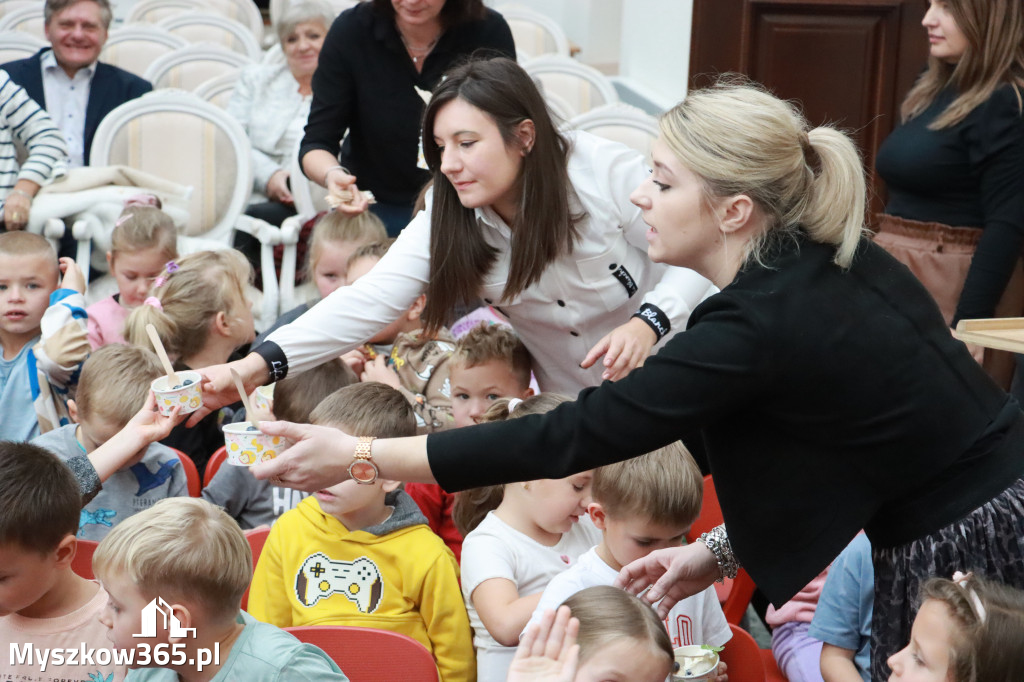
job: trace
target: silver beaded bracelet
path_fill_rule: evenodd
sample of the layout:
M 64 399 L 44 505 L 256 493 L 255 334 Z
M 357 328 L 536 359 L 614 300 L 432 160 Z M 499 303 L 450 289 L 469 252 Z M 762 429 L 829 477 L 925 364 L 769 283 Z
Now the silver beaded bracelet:
M 700 535 L 699 541 L 705 544 L 715 556 L 722 576 L 716 582 L 724 582 L 724 578 L 735 579 L 740 566 L 731 548 L 727 533 L 724 525 L 720 525 Z

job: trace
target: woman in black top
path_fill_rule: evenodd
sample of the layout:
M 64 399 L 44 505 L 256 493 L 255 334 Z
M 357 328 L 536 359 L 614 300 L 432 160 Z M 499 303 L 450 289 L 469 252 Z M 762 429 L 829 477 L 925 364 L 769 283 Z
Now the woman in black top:
M 700 428 L 729 534 L 721 527 L 694 545 L 655 552 L 625 569 L 619 579 L 636 591 L 658 580 L 646 596 L 664 612 L 681 597 L 698 592 L 742 564 L 775 605 L 785 602 L 827 565 L 862 527 L 873 542 L 877 591 L 873 633 L 874 679 L 885 679 L 885 659 L 908 640 L 920 581 L 967 568 L 1017 586 L 1024 586 L 1024 412 L 996 386 L 949 331 L 927 291 L 902 265 L 862 236 L 866 185 L 854 146 L 846 136 L 830 128 L 812 129 L 794 107 L 752 87 L 722 85 L 692 93 L 661 120 L 661 136 L 653 147 L 653 174 L 632 195 L 649 225 L 649 255 L 653 260 L 693 268 L 722 289 L 695 308 L 686 331 L 622 380 L 581 391 L 577 399 L 543 415 L 455 430 L 422 438 L 359 442 L 332 429 L 277 423 L 262 428 L 299 442 L 277 460 L 254 469 L 255 475 L 307 490 L 373 474 L 367 454 L 385 479 L 436 481 L 449 491 L 503 482 L 559 477 L 651 451 Z
M 342 13 L 331 26 L 320 54 L 319 66 L 313 77 L 313 100 L 299 155 L 306 176 L 337 194 L 350 189 L 372 190 L 377 202 L 371 209 L 382 219 L 392 237 L 408 224 L 417 194 L 431 177 L 419 157 L 420 122 L 425 100 L 447 70 L 473 53 L 516 58 L 511 31 L 501 15 L 483 6 L 482 0 L 371 0 Z M 366 200 L 360 195 L 340 209 L 356 214 L 367 208 Z M 344 147 L 339 143 L 348 134 Z
M 1012 287 L 1006 287 L 1017 267 L 1024 234 L 1024 4 L 1017 0 L 950 0 L 932 3 L 922 22 L 930 40 L 930 63 L 902 103 L 902 122 L 880 147 L 876 164 L 890 195 L 884 214 L 878 217 L 879 243 L 916 273 L 940 305 L 947 323 L 955 326 L 960 319 L 1021 315 L 1024 310 L 1024 281 L 1019 273 Z M 997 358 L 987 353 L 985 366 L 1004 385 L 1007 378 L 1005 353 L 999 370 Z

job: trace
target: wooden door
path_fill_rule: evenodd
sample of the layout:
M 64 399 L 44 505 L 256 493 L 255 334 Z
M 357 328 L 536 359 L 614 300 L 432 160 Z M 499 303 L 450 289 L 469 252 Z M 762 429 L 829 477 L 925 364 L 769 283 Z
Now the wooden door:
M 800 101 L 809 120 L 814 124 L 831 123 L 851 133 L 860 147 L 869 175 L 869 188 L 874 190 L 870 210 L 879 211 L 884 204 L 884 187 L 874 174 L 874 160 L 878 147 L 898 121 L 899 104 L 926 62 L 928 49 L 926 34 L 920 23 L 926 7 L 923 0 L 694 0 L 693 31 L 691 47 L 690 88 L 706 85 L 719 73 L 738 72 L 764 84 L 780 97 Z

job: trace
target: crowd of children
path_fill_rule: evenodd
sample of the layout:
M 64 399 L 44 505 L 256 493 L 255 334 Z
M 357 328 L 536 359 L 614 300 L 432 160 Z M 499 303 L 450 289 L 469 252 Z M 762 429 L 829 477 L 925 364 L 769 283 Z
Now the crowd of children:
M 119 293 L 85 307 L 85 278 L 72 260 L 59 259 L 44 238 L 21 232 L 0 233 L 0 640 L 11 643 L 18 660 L 0 661 L 0 680 L 103 680 L 176 680 L 347 679 L 330 657 L 280 628 L 310 625 L 352 625 L 400 632 L 420 642 L 434 656 L 441 681 L 626 680 L 660 682 L 673 670 L 673 649 L 691 644 L 729 648 L 732 633 L 712 588 L 677 603 L 663 621 L 643 602 L 612 586 L 622 566 L 659 549 L 680 545 L 701 510 L 704 479 L 681 441 L 637 458 L 557 480 L 537 480 L 451 494 L 435 485 L 378 480 L 367 486 L 349 481 L 310 495 L 254 478 L 246 467 L 222 466 L 205 481 L 200 500 L 189 496 L 182 452 L 202 470 L 223 441 L 222 423 L 240 418 L 240 405 L 212 413 L 190 430 L 177 412 L 158 414 L 149 384 L 164 373 L 145 330 L 152 324 L 178 371 L 222 363 L 254 340 L 255 332 L 247 286 L 252 276 L 247 260 L 232 250 L 177 254 L 174 223 L 158 207 L 132 205 L 118 219 L 106 258 Z M 531 357 L 515 333 L 490 310 L 471 316 L 482 321 L 427 335 L 420 325 L 424 296 L 363 348 L 277 383 L 255 418 L 335 426 L 350 434 L 397 437 L 544 413 L 570 398 L 531 389 Z M 927 583 L 909 647 L 889 659 L 893 681 L 981 682 L 1023 679 L 1024 595 L 993 582 L 963 576 Z M 862 534 L 794 601 L 772 612 L 777 654 L 791 680 L 867 681 L 873 584 L 869 544 Z M 389 248 L 382 226 L 368 213 L 353 219 L 331 212 L 313 228 L 307 271 L 320 299 L 368 272 Z M 65 656 L 40 669 L 40 653 L 87 647 L 135 652 L 133 662 L 70 663 Z M 99 583 L 78 576 L 71 567 L 81 541 L 100 542 L 91 562 Z M 271 526 L 255 567 L 242 530 Z M 143 655 L 161 644 L 183 657 L 161 664 Z M 218 649 L 218 659 L 199 674 L 193 664 L 202 649 Z M 141 621 L 153 607 L 166 615 L 154 632 Z M 730 669 L 722 662 L 709 679 L 727 682 Z M 282 324 L 308 308 L 304 305 L 282 316 Z M 239 607 L 249 586 L 248 613 Z

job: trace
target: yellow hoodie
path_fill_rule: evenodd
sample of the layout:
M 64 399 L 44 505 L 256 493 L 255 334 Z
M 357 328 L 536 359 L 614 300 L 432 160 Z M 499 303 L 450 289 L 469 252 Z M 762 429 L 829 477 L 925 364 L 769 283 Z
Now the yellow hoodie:
M 387 495 L 386 503 L 394 507 L 393 515 L 381 525 L 351 532 L 340 521 L 324 512 L 313 495 L 277 519 L 263 548 L 252 581 L 248 602 L 249 612 L 257 619 L 281 627 L 313 625 L 346 625 L 388 630 L 408 635 L 426 646 L 435 657 L 442 682 L 476 682 L 476 666 L 470 625 L 458 580 L 458 566 L 452 553 L 429 528 L 412 499 L 401 490 Z

